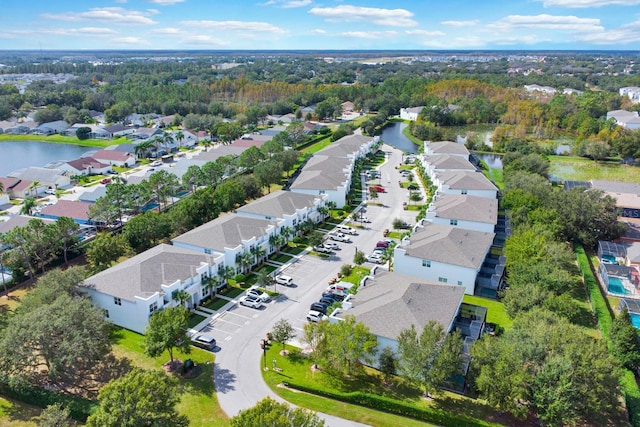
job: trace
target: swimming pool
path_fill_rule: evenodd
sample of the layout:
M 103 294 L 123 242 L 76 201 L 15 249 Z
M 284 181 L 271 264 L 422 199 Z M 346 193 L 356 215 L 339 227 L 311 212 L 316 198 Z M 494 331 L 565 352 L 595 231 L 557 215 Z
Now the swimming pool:
M 608 280 L 608 293 L 625 296 L 631 295 L 631 292 L 625 288 L 620 277 L 610 276 Z
M 604 263 L 613 264 L 617 264 L 617 262 L 616 257 L 612 255 L 606 254 L 607 255 L 602 255 L 602 257 L 601 258 Z
M 182 197 L 190 193 L 187 191 L 182 191 L 174 195 L 174 197 Z
M 147 212 L 147 211 L 155 209 L 159 207 L 159 204 L 155 203 L 152 203 L 145 205 L 141 208 L 143 212 Z
M 640 314 L 632 313 L 630 313 L 630 316 L 632 325 L 638 329 L 640 329 Z

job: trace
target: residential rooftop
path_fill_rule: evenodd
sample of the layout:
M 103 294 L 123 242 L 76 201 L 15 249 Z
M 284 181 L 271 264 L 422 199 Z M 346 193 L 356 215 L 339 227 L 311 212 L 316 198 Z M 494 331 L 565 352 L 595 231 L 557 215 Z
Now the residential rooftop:
M 444 194 L 439 196 L 432 204 L 437 217 L 478 222 L 493 224 L 497 224 L 498 210 L 498 203 L 497 199 L 486 198 L 468 195 L 458 195 Z
M 304 189 L 333 190 L 339 187 L 347 184 L 347 178 L 350 168 L 351 160 L 346 158 L 315 155 L 309 159 L 298 176 L 290 187 L 294 189 Z
M 297 210 L 313 207 L 319 198 L 318 196 L 310 195 L 288 191 L 278 190 L 253 201 L 237 209 L 238 212 L 244 212 L 278 218 L 282 218 L 286 215 L 291 215 L 295 214 Z
M 474 190 L 497 190 L 497 187 L 480 172 L 464 171 L 444 171 L 437 174 L 438 180 L 449 187 L 451 189 Z

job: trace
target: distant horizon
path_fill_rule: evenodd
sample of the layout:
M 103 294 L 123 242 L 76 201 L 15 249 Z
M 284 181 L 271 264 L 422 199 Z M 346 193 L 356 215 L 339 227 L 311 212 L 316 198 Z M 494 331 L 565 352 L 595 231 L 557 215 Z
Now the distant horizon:
M 599 51 L 640 51 L 640 0 L 485 0 L 479 3 L 474 0 L 457 0 L 453 2 L 401 2 L 397 0 L 239 0 L 224 2 L 204 0 L 71 0 L 4 0 L 0 31 L 0 49 L 25 51 L 128 50 L 267 50 L 282 51 L 301 50 L 391 50 L 431 50 Z

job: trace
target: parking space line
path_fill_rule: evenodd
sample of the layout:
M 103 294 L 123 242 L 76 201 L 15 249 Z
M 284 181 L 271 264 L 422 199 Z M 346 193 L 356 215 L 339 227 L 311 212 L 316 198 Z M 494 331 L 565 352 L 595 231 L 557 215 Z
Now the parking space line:
M 226 320 L 219 318 L 215 321 L 219 321 L 230 324 L 237 326 L 241 326 L 243 325 L 239 324 Z

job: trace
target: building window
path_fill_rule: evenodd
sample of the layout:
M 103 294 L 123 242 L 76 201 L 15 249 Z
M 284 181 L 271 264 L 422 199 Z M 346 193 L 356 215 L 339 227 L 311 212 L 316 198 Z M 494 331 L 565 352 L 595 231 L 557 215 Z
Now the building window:
M 425 267 L 431 267 L 431 261 L 429 260 L 424 260 L 423 258 L 422 262 L 422 266 Z
M 458 224 L 458 221 L 455 219 L 451 219 L 450 221 L 450 225 L 455 226 L 459 225 Z
M 320 195 L 325 194 L 325 190 L 319 190 L 319 194 L 322 194 Z
M 461 194 L 463 195 L 467 195 L 467 190 L 465 189 L 463 190 L 461 190 Z
M 119 305 L 120 306 L 122 305 L 121 300 L 122 299 L 118 297 L 114 297 L 114 301 L 115 305 Z
M 270 216 L 265 216 L 265 219 L 268 220 L 272 220 L 272 217 Z
M 463 285 L 462 281 L 459 281 L 457 282 L 458 286 L 462 286 Z
M 204 252 L 206 254 L 210 254 L 212 253 L 211 249 L 206 249 L 205 247 Z
M 442 283 L 446 283 L 448 282 L 447 278 L 441 277 L 440 278 L 439 276 L 438 281 Z
M 158 306 L 157 302 L 155 302 L 149 306 L 149 312 L 151 313 L 155 312 L 158 308 Z
M 105 309 L 104 312 L 104 314 L 105 318 L 109 318 L 109 311 Z

